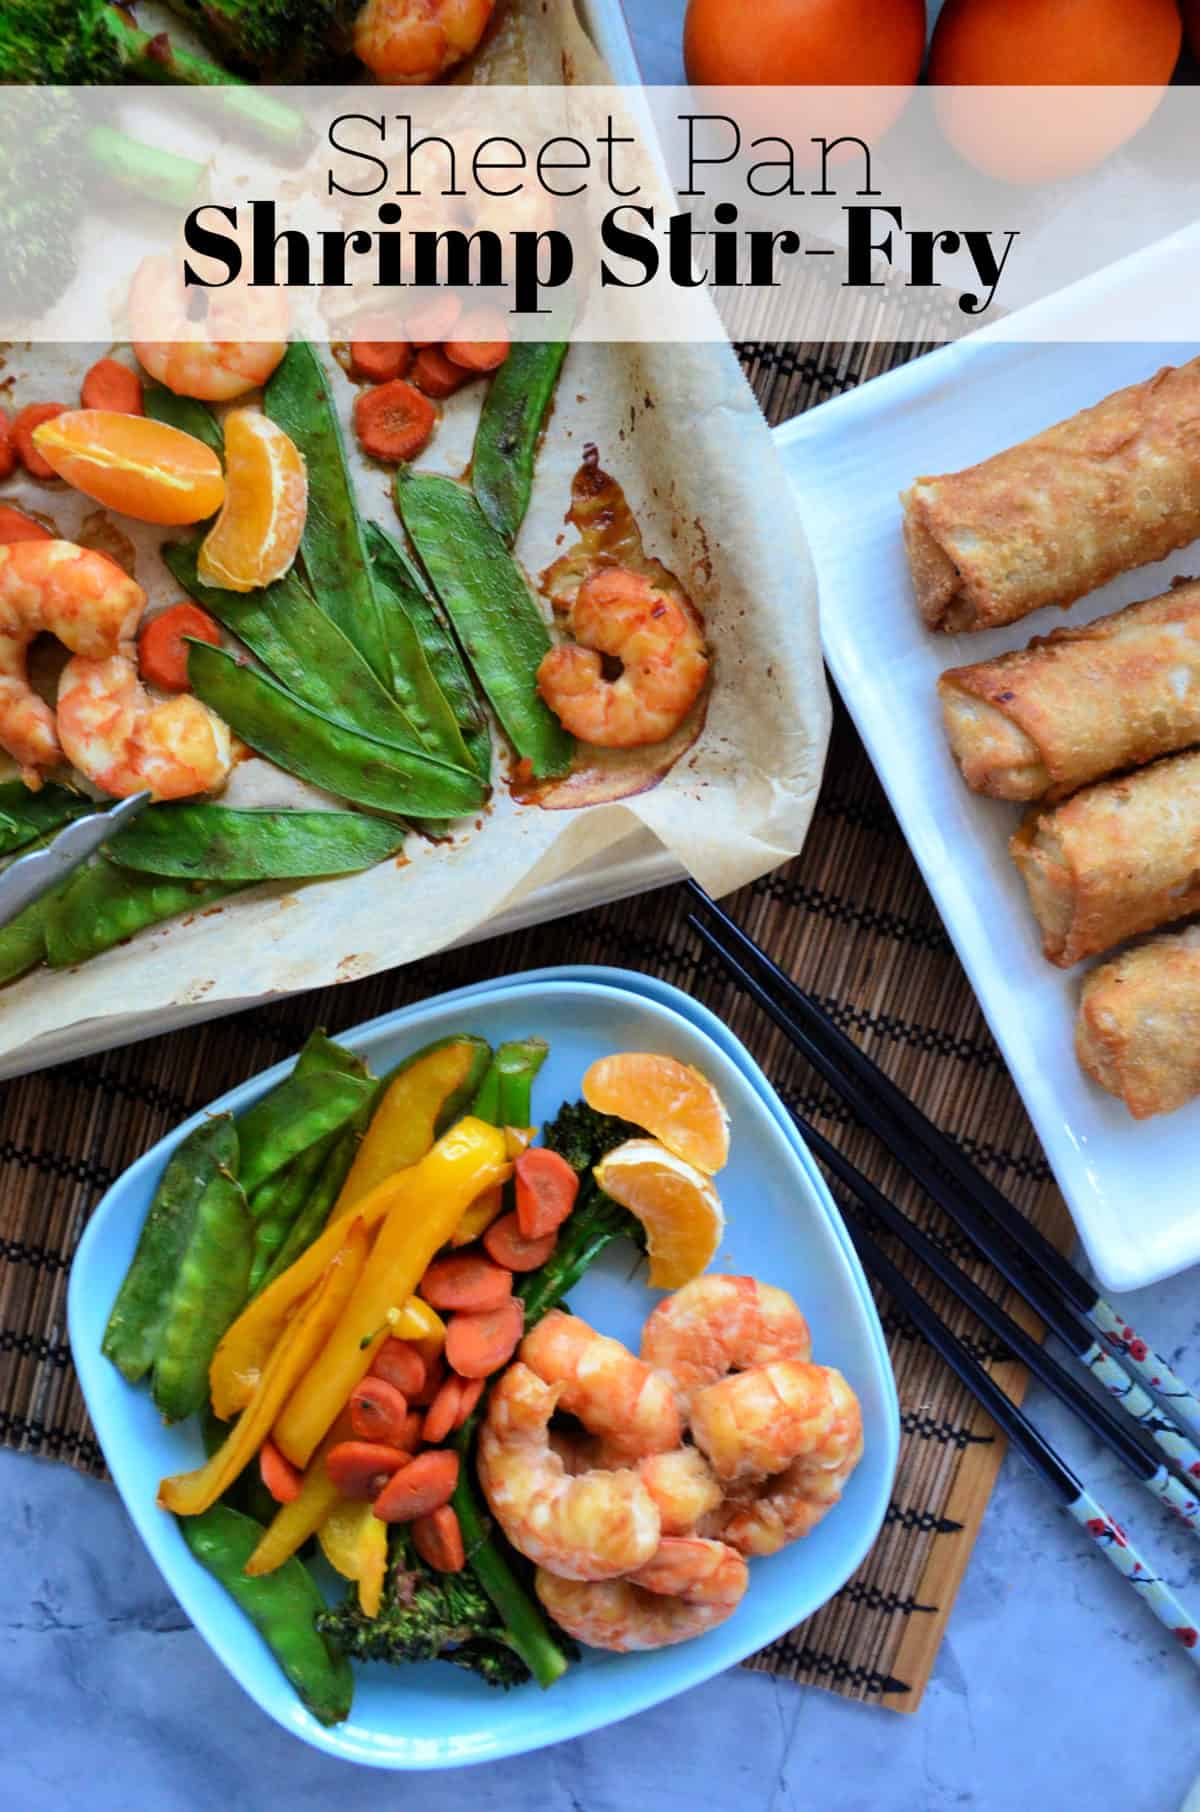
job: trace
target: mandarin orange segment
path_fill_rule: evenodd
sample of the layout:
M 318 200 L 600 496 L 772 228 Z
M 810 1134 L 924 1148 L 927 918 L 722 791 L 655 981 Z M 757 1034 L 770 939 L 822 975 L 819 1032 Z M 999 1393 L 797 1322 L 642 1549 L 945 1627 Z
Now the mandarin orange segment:
M 295 558 L 305 526 L 308 488 L 304 457 L 288 435 L 259 411 L 241 407 L 225 417 L 226 495 L 221 514 L 201 546 L 198 559 L 198 577 L 211 586 L 242 592 L 263 587 L 285 576 Z
M 142 521 L 169 527 L 201 522 L 221 508 L 226 483 L 216 453 L 196 437 L 149 418 L 111 410 L 87 409 L 63 412 L 33 431 L 34 446 L 54 471 L 76 489 L 110 509 Z
M 632 1213 L 646 1229 L 650 1265 L 649 1280 L 651 1287 L 676 1290 L 703 1272 L 715 1254 L 725 1225 L 721 1203 L 710 1177 L 653 1139 L 629 1141 L 606 1154 L 593 1173 L 604 1192 Z
M 671 1057 L 646 1053 L 621 1053 L 602 1058 L 590 1066 L 583 1079 L 583 1097 L 593 1110 L 623 1118 L 645 1129 L 676 1155 L 711 1175 L 726 1163 L 729 1147 L 728 1114 L 715 1088 L 698 1070 Z

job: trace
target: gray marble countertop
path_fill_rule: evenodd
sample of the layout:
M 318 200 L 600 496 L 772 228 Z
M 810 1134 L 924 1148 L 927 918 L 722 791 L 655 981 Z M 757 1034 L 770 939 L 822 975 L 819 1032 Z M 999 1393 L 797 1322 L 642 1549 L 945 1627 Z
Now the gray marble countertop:
M 1069 1806 L 1174 1812 L 1200 1768 L 1200 1682 L 1197 1673 L 1020 1463 L 1009 1457 L 998 1483 L 920 1713 L 907 1718 L 739 1670 L 611 1730 L 486 1770 L 490 1812 L 536 1806 L 539 1812 L 690 1812 L 698 1805 L 769 1812 L 1034 1812 Z M 382 1805 L 418 1804 L 427 1812 L 461 1805 L 463 1777 L 433 1774 L 397 1781 L 322 1757 L 275 1727 L 244 1696 L 194 1633 L 147 1557 L 112 1488 L 46 1462 L 0 1454 L 0 1681 L 6 1734 L 0 1766 L 0 1804 L 30 1812 L 87 1804 L 91 1812 L 224 1812 L 230 1807 L 377 1812 Z M 1063 1453 L 1090 1475 L 1112 1511 L 1133 1523 L 1171 1583 L 1200 1602 L 1200 1552 L 1035 1389 L 1028 1405 Z M 1200 1383 L 1200 1306 L 1194 1273 L 1127 1300 L 1137 1326 L 1152 1333 L 1190 1382 Z M 625 0 L 645 77 L 663 83 L 682 79 L 679 45 L 684 0 Z

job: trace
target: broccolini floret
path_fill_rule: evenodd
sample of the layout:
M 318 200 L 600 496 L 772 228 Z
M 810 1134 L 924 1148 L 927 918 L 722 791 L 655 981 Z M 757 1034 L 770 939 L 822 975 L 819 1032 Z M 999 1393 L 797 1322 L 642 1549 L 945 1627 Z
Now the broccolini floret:
M 265 83 L 314 82 L 334 71 L 350 55 L 353 21 L 364 0 L 167 0 L 171 8 L 222 60 L 241 72 Z
M 351 1660 L 394 1663 L 443 1660 L 478 1674 L 487 1684 L 508 1689 L 529 1679 L 529 1670 L 511 1645 L 500 1618 L 471 1571 L 443 1575 L 426 1568 L 416 1554 L 406 1531 L 398 1525 L 392 1534 L 392 1557 L 378 1615 L 369 1619 L 359 1606 L 355 1587 L 339 1605 L 317 1616 L 317 1630 Z

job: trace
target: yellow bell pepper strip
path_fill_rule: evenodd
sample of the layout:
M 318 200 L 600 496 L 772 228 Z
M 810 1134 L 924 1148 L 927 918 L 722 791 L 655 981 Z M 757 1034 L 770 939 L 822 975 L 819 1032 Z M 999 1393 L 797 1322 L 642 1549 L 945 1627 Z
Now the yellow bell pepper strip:
M 417 1296 L 411 1296 L 401 1308 L 388 1311 L 387 1320 L 390 1334 L 398 1339 L 432 1345 L 435 1351 L 444 1347 L 446 1331 L 445 1324 L 435 1310 Z
M 513 1173 L 513 1164 L 506 1164 L 505 1174 L 498 1183 L 489 1187 L 470 1205 L 460 1221 L 449 1243 L 453 1247 L 460 1247 L 478 1239 L 503 1211 L 504 1206 L 503 1187 Z
M 302 1300 L 310 1293 L 345 1238 L 345 1226 L 330 1224 L 315 1242 L 260 1295 L 250 1302 L 219 1343 L 208 1374 L 213 1411 L 223 1420 L 228 1420 L 248 1404 L 272 1352 Z M 369 1236 L 386 1217 L 396 1199 L 403 1193 L 402 1173 L 398 1173 L 363 1200 L 357 1214 Z
M 377 1186 L 398 1171 L 416 1164 L 431 1149 L 437 1136 L 468 1107 L 491 1055 L 489 1045 L 473 1036 L 459 1036 L 442 1041 L 419 1052 L 401 1066 L 386 1087 L 332 1212 L 331 1225 L 356 1206 Z
M 198 1515 L 210 1507 L 236 1479 L 260 1447 L 280 1409 L 298 1380 L 307 1374 L 339 1321 L 365 1267 L 368 1250 L 367 1231 L 357 1217 L 343 1232 L 343 1241 L 310 1299 L 295 1316 L 265 1366 L 257 1389 L 221 1447 L 197 1470 L 163 1479 L 158 1492 L 158 1505 L 181 1516 Z
M 375 1617 L 379 1611 L 386 1572 L 388 1551 L 388 1525 L 375 1516 L 371 1502 L 342 1499 L 330 1510 L 318 1532 L 320 1546 L 330 1565 L 345 1578 L 358 1584 L 359 1607 L 367 1617 Z
M 295 1466 L 306 1467 L 315 1448 L 372 1363 L 375 1340 L 389 1335 L 388 1309 L 406 1303 L 435 1253 L 446 1243 L 469 1203 L 501 1175 L 507 1162 L 502 1132 L 470 1116 L 452 1126 L 421 1162 L 399 1175 L 397 1196 L 378 1235 L 369 1262 L 317 1364 L 297 1385 L 271 1432 L 278 1447 Z
M 348 1409 L 340 1415 L 314 1455 L 303 1477 L 300 1494 L 291 1502 L 280 1506 L 261 1538 L 244 1569 L 248 1576 L 255 1577 L 273 1572 L 302 1547 L 318 1530 L 331 1510 L 340 1500 L 340 1494 L 330 1479 L 325 1463 L 328 1452 L 341 1441 L 353 1438 Z
M 533 1126 L 525 1127 L 506 1126 L 504 1130 L 508 1155 L 514 1162 L 534 1141 L 539 1129 Z

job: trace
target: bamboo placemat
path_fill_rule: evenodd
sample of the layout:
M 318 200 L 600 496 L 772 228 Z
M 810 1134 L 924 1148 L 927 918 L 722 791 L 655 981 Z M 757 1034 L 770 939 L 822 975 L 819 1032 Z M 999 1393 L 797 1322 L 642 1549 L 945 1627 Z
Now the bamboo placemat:
M 365 980 L 284 1002 L 8 1083 L 0 1091 L 0 1442 L 101 1474 L 105 1468 L 75 1378 L 66 1337 L 66 1283 L 70 1260 L 89 1214 L 124 1168 L 183 1117 L 231 1086 L 297 1049 L 314 1023 L 339 1029 L 451 987 L 546 964 L 592 962 L 642 969 L 682 986 L 726 1018 L 785 1096 L 837 1140 L 850 1157 L 926 1223 L 921 1199 L 754 1009 L 738 1000 L 686 929 L 687 898 L 670 888 Z M 731 909 L 753 934 L 1040 1225 L 1065 1238 L 1067 1222 L 1040 1149 L 861 746 L 839 706 L 825 779 L 807 846 L 801 857 L 732 898 Z M 990 1425 L 902 1316 L 881 1303 L 899 1390 L 904 1434 L 894 1494 L 881 1537 L 857 1576 L 816 1616 L 749 1663 L 863 1701 L 913 1711 L 925 1685 L 1003 1453 Z M 741 348 L 746 370 L 771 421 L 779 422 L 925 349 L 919 346 L 833 347 L 812 344 Z M 930 1299 L 960 1332 L 971 1326 L 939 1290 Z M 1002 1360 L 994 1368 L 1010 1389 L 1020 1390 L 1023 1376 Z M 993 1363 L 993 1346 L 977 1339 L 976 1354 Z M 946 1242 L 959 1258 L 971 1259 L 951 1232 Z

